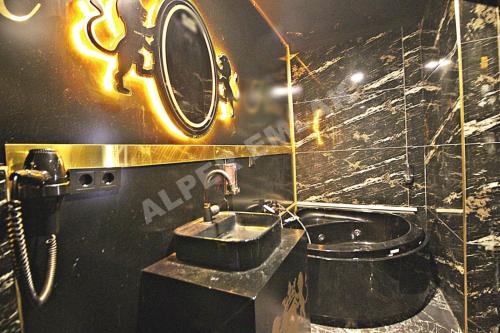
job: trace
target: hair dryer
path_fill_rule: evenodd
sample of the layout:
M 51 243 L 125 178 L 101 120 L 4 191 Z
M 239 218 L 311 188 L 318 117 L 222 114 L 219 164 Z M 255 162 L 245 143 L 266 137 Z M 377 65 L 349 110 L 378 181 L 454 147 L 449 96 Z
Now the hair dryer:
M 10 201 L 6 204 L 7 208 L 6 220 L 8 237 L 11 250 L 13 254 L 14 268 L 17 276 L 29 293 L 30 298 L 39 306 L 43 305 L 49 298 L 52 292 L 55 278 L 57 257 L 57 248 L 56 235 L 59 229 L 59 224 L 57 211 L 61 202 L 69 187 L 69 179 L 63 163 L 56 151 L 48 149 L 36 149 L 30 151 L 24 163 L 24 170 L 15 171 L 10 175 L 11 187 Z M 28 255 L 25 236 L 25 226 L 23 219 L 27 221 L 27 226 L 36 236 L 48 235 L 48 261 L 45 281 L 41 291 L 37 292 L 33 278 Z M 23 218 L 22 207 L 27 212 Z

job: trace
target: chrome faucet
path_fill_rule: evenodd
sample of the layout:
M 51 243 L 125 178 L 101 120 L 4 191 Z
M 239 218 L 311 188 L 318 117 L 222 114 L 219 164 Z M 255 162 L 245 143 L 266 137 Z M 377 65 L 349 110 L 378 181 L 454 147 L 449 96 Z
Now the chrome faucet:
M 235 180 L 231 178 L 231 176 L 225 171 L 221 169 L 215 169 L 210 172 L 205 176 L 204 185 L 204 202 L 203 206 L 204 216 L 203 215 L 204 222 L 213 222 L 213 217 L 217 215 L 220 211 L 220 207 L 217 205 L 212 205 L 208 199 L 208 193 L 209 183 L 212 178 L 216 175 L 221 175 L 227 182 L 229 189 L 229 194 L 235 195 L 239 193 L 239 189 L 236 184 Z

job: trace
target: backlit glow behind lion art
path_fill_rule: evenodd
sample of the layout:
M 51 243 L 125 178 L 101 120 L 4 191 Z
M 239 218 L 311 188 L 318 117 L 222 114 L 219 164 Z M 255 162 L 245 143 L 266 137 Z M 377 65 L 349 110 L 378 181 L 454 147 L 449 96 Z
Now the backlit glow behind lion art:
M 155 37 L 153 32 L 157 22 L 158 14 L 165 0 L 135 0 L 138 12 L 132 14 L 137 22 L 133 22 L 119 11 L 119 2 L 132 0 L 75 0 L 70 3 L 68 20 L 69 30 L 69 39 L 74 50 L 82 59 L 82 63 L 93 76 L 100 92 L 111 98 L 128 98 L 132 96 L 142 96 L 147 103 L 147 107 L 154 115 L 168 134 L 182 141 L 191 141 L 210 134 L 208 129 L 201 134 L 191 135 L 181 128 L 172 111 L 171 105 L 166 104 L 162 89 L 157 83 L 153 69 L 156 64 L 154 54 L 155 50 L 151 48 Z M 231 67 L 226 51 L 214 41 L 213 45 L 216 61 L 217 86 L 213 92 L 217 95 L 214 113 L 219 121 L 226 122 L 233 122 L 235 106 L 239 98 L 238 79 L 235 69 Z M 192 4 L 185 1 L 190 7 L 195 8 Z M 182 5 L 184 1 L 175 0 Z

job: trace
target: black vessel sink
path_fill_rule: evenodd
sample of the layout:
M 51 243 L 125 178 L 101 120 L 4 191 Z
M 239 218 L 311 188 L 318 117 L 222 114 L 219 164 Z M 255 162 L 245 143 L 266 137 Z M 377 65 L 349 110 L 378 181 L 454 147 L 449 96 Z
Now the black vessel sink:
M 274 215 L 259 213 L 229 212 L 222 212 L 214 218 L 213 222 L 204 222 L 202 218 L 195 220 L 174 230 L 177 259 L 201 266 L 217 269 L 235 271 L 242 271 L 257 267 L 265 261 L 280 244 L 281 232 L 279 217 Z

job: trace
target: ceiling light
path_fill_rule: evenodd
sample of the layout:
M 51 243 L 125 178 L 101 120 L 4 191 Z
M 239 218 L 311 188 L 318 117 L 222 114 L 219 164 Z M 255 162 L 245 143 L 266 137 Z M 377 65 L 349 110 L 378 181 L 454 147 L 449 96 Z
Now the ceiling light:
M 432 70 L 433 70 L 439 67 L 442 67 L 450 65 L 452 63 L 450 59 L 446 58 L 442 58 L 438 60 L 432 60 L 426 63 L 424 67 L 427 69 Z
M 279 97 L 287 96 L 290 88 L 281 86 L 276 86 L 271 89 L 271 96 L 276 98 Z M 291 93 L 292 95 L 296 95 L 302 92 L 302 88 L 299 86 L 292 86 L 291 89 Z
M 452 63 L 450 59 L 444 58 L 443 58 L 439 60 L 439 66 L 447 66 L 451 64 Z
M 439 62 L 435 60 L 432 60 L 430 61 L 425 64 L 425 68 L 428 69 L 432 70 L 438 67 L 439 66 Z
M 350 78 L 353 83 L 359 83 L 363 81 L 365 76 L 364 75 L 362 72 L 356 72 Z

